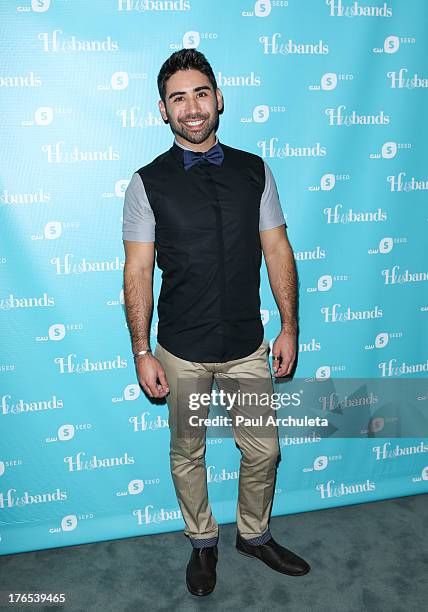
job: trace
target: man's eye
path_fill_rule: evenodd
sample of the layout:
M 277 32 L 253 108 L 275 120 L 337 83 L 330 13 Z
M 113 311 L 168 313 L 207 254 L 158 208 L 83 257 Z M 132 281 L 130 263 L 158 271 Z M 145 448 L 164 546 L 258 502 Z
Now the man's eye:
M 208 95 L 205 93 L 207 92 L 201 91 L 203 92 L 200 92 L 198 93 L 204 96 Z
M 176 97 L 174 100 L 174 102 L 178 101 L 182 99 L 182 96 L 178 96 L 180 97 Z

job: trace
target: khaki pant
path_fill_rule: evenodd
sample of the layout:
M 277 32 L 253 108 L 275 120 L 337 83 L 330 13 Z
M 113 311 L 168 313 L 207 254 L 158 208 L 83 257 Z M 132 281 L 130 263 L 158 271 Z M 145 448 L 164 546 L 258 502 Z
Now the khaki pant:
M 203 363 L 186 361 L 170 353 L 157 342 L 154 354 L 165 370 L 170 392 L 166 397 L 169 411 L 171 473 L 177 497 L 185 524 L 184 534 L 193 540 L 203 540 L 218 537 L 218 525 L 213 515 L 208 499 L 206 463 L 205 465 L 206 427 L 200 428 L 191 436 L 183 436 L 181 427 L 189 424 L 189 413 L 188 398 L 179 388 L 198 392 L 211 394 L 214 377 L 220 390 L 236 390 L 238 385 L 241 393 L 248 389 L 255 389 L 270 397 L 273 388 L 268 359 L 269 343 L 264 339 L 259 348 L 246 357 L 221 363 Z M 277 425 L 263 425 L 259 427 L 232 424 L 229 430 L 241 452 L 237 512 L 236 516 L 238 532 L 246 539 L 258 538 L 268 530 L 269 517 L 272 504 L 277 461 L 280 454 Z M 269 406 L 234 405 L 230 410 L 221 408 L 221 413 L 233 420 L 238 415 L 254 417 L 263 413 L 263 418 L 276 415 L 269 402 Z M 196 414 L 200 417 L 207 417 L 209 407 L 199 408 Z

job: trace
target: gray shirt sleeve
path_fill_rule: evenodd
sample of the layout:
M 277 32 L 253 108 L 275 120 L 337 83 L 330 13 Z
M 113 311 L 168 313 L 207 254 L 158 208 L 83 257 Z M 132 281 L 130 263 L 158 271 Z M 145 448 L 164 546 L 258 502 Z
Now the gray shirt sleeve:
M 259 231 L 271 229 L 281 225 L 287 226 L 282 210 L 276 185 L 274 177 L 268 164 L 263 159 L 265 170 L 265 186 L 260 203 L 260 212 Z
M 139 174 L 135 171 L 126 189 L 125 194 L 123 210 L 122 239 L 125 240 L 143 242 L 155 242 L 155 221 L 154 214 L 147 197 L 143 182 Z

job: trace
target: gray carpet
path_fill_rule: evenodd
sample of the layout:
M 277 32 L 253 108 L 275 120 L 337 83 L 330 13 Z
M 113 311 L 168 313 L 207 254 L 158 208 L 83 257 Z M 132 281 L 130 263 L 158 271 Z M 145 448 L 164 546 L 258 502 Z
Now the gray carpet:
M 154 610 L 195 611 L 223 610 L 313 612 L 409 611 L 428 609 L 428 495 L 418 495 L 272 518 L 270 524 L 272 534 L 277 541 L 306 559 L 312 566 L 311 572 L 303 577 L 291 577 L 275 572 L 259 561 L 239 554 L 234 547 L 236 524 L 220 525 L 219 557 L 216 590 L 208 597 L 194 597 L 187 590 L 184 577 L 186 565 L 191 552 L 190 544 L 182 532 L 132 538 L 4 556 L 0 557 L 0 591 L 29 592 L 64 592 L 69 602 L 59 607 L 30 605 L 6 608 L 15 610 L 118 611 Z

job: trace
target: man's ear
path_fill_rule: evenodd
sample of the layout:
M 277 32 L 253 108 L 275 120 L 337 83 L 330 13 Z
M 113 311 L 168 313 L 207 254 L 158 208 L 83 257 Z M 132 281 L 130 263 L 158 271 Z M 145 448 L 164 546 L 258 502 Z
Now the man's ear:
M 218 88 L 217 88 L 216 92 L 218 111 L 220 115 L 223 111 L 224 109 L 224 102 L 223 95 L 220 89 Z
M 169 122 L 167 116 L 164 103 L 162 100 L 159 100 L 158 103 L 158 107 L 164 123 L 168 123 Z

